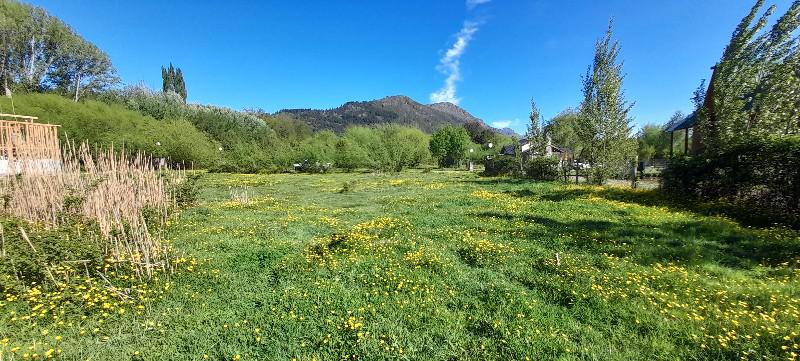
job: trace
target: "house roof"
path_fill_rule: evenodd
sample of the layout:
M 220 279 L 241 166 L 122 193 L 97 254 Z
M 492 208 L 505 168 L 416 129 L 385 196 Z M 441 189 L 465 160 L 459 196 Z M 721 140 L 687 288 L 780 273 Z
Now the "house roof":
M 697 112 L 693 112 L 693 113 L 686 117 L 682 120 L 668 126 L 665 130 L 665 132 L 673 132 L 679 130 L 691 128 L 693 127 L 697 120 Z
M 503 146 L 500 152 L 500 154 L 507 155 L 514 155 L 515 151 L 515 149 L 514 145 L 506 145 L 504 146 Z

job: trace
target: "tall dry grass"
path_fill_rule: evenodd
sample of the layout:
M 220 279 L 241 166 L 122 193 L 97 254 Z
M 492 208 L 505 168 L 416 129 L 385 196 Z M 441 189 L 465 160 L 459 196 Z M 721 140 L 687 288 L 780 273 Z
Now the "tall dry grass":
M 116 262 L 132 264 L 140 277 L 149 277 L 156 268 L 170 268 L 168 247 L 149 226 L 147 220 L 165 223 L 170 211 L 176 207 L 175 196 L 169 185 L 185 181 L 185 171 L 155 169 L 151 158 L 140 153 L 132 156 L 111 147 L 94 151 L 86 142 L 77 146 L 69 143 L 63 150 L 59 169 L 49 168 L 45 170 L 36 165 L 39 160 L 19 158 L 14 160 L 20 165 L 20 174 L 2 177 L 2 195 L 5 200 L 5 212 L 13 216 L 51 226 L 58 226 L 75 216 L 97 222 L 105 242 L 106 254 Z

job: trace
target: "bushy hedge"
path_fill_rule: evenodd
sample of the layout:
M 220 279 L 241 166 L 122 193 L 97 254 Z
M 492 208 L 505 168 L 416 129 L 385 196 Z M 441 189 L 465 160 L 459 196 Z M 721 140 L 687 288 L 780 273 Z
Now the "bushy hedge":
M 487 158 L 484 162 L 484 170 L 483 175 L 488 176 L 518 175 L 520 174 L 520 165 L 518 160 L 514 156 L 497 155 Z
M 220 155 L 215 142 L 187 121 L 179 118 L 159 120 L 116 104 L 109 104 L 92 100 L 84 100 L 76 102 L 55 94 L 29 93 L 31 94 L 15 94 L 13 98 L 13 111 L 19 114 L 38 116 L 40 122 L 61 125 L 58 136 L 77 142 L 88 141 L 92 144 L 108 146 L 112 144 L 118 149 L 124 148 L 129 151 L 140 151 L 158 157 L 168 158 L 173 162 L 194 163 L 194 167 L 203 168 L 219 163 Z M 0 108 L 5 112 L 12 112 L 11 99 L 0 97 Z
M 747 207 L 749 212 L 776 217 L 776 221 L 789 222 L 795 225 L 800 225 L 800 136 L 773 138 L 753 138 L 729 145 L 722 149 L 712 149 L 701 155 L 672 159 L 662 173 L 662 185 L 665 190 L 702 200 L 723 202 Z
M 559 174 L 558 170 L 559 164 L 559 159 L 552 157 L 535 157 L 524 163 L 525 176 L 530 179 L 546 181 L 552 181 L 558 179 Z

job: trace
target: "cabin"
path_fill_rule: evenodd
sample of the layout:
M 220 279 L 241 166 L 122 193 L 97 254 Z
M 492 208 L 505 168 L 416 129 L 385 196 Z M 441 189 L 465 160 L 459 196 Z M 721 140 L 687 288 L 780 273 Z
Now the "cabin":
M 0 175 L 14 175 L 22 173 L 49 173 L 58 172 L 61 168 L 61 153 L 58 135 L 59 125 L 37 123 L 38 117 L 9 114 L 0 114 Z
M 558 158 L 561 163 L 568 161 L 568 159 L 572 157 L 573 151 L 569 148 L 560 146 L 552 143 L 552 141 L 549 135 L 547 135 L 547 144 L 545 148 L 545 153 L 541 155 L 542 156 Z M 519 141 L 519 146 L 524 160 L 527 160 L 535 156 L 540 156 L 539 154 L 533 154 L 530 149 L 531 145 L 528 139 L 524 138 Z M 515 146 L 513 145 L 506 145 L 501 148 L 500 155 L 515 155 Z

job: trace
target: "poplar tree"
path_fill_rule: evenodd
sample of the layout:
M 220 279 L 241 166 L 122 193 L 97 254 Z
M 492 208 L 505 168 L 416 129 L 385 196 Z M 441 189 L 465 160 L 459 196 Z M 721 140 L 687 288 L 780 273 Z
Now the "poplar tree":
M 543 155 L 547 144 L 546 137 L 543 125 L 544 120 L 533 98 L 531 101 L 531 111 L 529 116 L 530 122 L 526 134 L 532 154 L 539 155 Z
M 787 11 L 767 30 L 767 26 L 776 9 L 773 4 L 760 14 L 764 1 L 758 0 L 747 15 L 740 21 L 714 70 L 708 91 L 705 97 L 698 125 L 705 147 L 714 149 L 755 136 L 800 134 L 800 40 L 796 34 L 800 24 L 800 1 L 794 1 Z
M 631 136 L 631 118 L 629 113 L 633 105 L 626 100 L 622 86 L 624 76 L 622 72 L 622 63 L 617 60 L 620 50 L 618 42 L 612 39 L 613 24 L 610 20 L 605 36 L 596 42 L 594 59 L 583 78 L 583 97 L 578 116 L 577 133 L 583 146 L 581 156 L 590 165 L 588 181 L 599 184 L 623 171 L 636 152 L 636 142 Z

